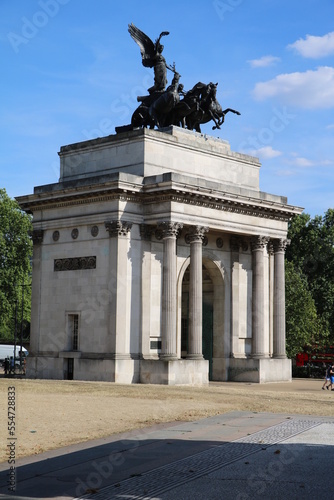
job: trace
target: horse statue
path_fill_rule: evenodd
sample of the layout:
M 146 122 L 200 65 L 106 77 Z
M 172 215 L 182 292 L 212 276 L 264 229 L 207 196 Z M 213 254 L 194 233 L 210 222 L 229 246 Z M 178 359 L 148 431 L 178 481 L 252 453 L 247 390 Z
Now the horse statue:
M 216 96 L 218 83 L 215 84 L 211 82 L 207 85 L 200 82 L 191 89 L 192 96 L 197 96 L 197 104 L 196 109 L 192 111 L 185 116 L 186 127 L 191 130 L 196 130 L 197 132 L 201 132 L 200 125 L 207 123 L 212 120 L 213 120 L 215 124 L 211 129 L 219 129 L 225 120 L 225 115 L 230 112 L 240 115 L 240 112 L 230 108 L 223 110 L 219 102 L 217 101 Z
M 180 87 L 179 82 L 180 77 L 179 73 L 175 72 L 171 85 L 156 99 L 152 102 L 149 108 L 149 114 L 157 127 L 160 128 L 171 124 L 171 114 L 173 110 L 180 100 L 179 87 Z
M 138 127 L 161 128 L 172 124 L 173 116 L 172 111 L 181 98 L 179 92 L 182 87 L 179 83 L 180 76 L 179 73 L 175 72 L 171 85 L 164 91 L 158 91 L 146 96 L 138 96 L 137 99 L 141 104 L 132 115 L 131 124 L 133 128 Z
M 127 132 L 139 127 L 160 128 L 173 125 L 201 132 L 200 125 L 211 121 L 215 122 L 212 129 L 219 129 L 225 120 L 225 115 L 230 112 L 240 115 L 238 111 L 231 108 L 223 110 L 216 97 L 218 83 L 205 84 L 199 81 L 191 90 L 184 92 L 183 85 L 179 83 L 180 76 L 175 69 L 175 63 L 168 65 L 162 54 L 164 48 L 160 41 L 170 33 L 164 30 L 154 42 L 143 32 L 132 23 L 127 26 L 130 35 L 139 47 L 143 66 L 154 69 L 154 85 L 148 89 L 148 95 L 138 96 L 137 101 L 141 103 L 132 115 L 130 124 L 116 128 L 116 133 Z M 166 88 L 167 82 L 167 70 L 172 71 L 174 75 L 171 85 Z
M 186 129 L 186 117 L 194 112 L 199 111 L 200 108 L 201 94 L 208 86 L 200 82 L 199 82 L 190 90 L 186 92 L 183 92 L 183 87 L 180 93 L 183 97 L 176 105 L 173 111 L 173 117 L 172 121 L 173 125 L 179 126 Z

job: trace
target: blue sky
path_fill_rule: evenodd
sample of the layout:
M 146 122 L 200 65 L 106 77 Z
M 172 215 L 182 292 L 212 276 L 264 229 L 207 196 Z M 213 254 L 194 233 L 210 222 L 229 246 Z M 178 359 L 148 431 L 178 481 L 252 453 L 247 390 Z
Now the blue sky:
M 260 187 L 262 191 L 287 196 L 290 204 L 303 207 L 311 216 L 321 215 L 334 204 L 334 24 L 334 2 L 330 0 L 190 0 L 162 2 L 155 0 L 114 0 L 0 0 L 0 45 L 2 68 L 1 82 L 0 183 L 11 197 L 33 193 L 34 186 L 57 182 L 59 175 L 59 159 L 57 153 L 62 145 L 116 133 L 114 127 L 130 123 L 132 113 L 137 106 L 136 95 L 144 95 L 153 82 L 153 70 L 142 67 L 139 49 L 126 30 L 131 21 L 154 40 L 166 29 L 171 34 L 163 38 L 164 56 L 169 64 L 175 63 L 186 90 L 198 82 L 219 82 L 217 97 L 223 108 L 231 107 L 240 111 L 240 116 L 228 114 L 221 131 L 212 131 L 212 123 L 202 127 L 202 132 L 230 141 L 232 150 L 259 156 L 261 162 Z

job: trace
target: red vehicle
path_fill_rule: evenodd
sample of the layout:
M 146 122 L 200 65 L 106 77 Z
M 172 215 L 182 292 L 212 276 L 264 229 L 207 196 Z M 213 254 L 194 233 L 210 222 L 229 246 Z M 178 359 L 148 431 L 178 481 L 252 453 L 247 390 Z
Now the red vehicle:
M 309 364 L 319 366 L 326 365 L 330 363 L 334 362 L 334 346 L 325 346 L 315 345 L 311 347 L 305 347 L 304 352 L 300 353 L 296 355 L 296 366 L 305 366 Z

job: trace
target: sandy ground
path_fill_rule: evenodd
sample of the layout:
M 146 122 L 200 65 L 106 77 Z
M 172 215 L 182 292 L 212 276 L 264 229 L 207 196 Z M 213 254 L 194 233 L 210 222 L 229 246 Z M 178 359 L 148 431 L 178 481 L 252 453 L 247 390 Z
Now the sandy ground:
M 334 416 L 334 392 L 321 390 L 323 380 L 294 379 L 292 383 L 278 384 L 212 383 L 205 387 L 164 386 L 146 385 L 123 385 L 95 382 L 35 380 L 0 378 L 0 391 L 1 395 L 0 414 L 1 423 L 0 438 L 2 445 L 0 449 L 0 462 L 7 461 L 6 446 L 9 437 L 8 422 L 13 427 L 13 410 L 9 414 L 12 418 L 8 421 L 8 393 L 14 399 L 11 391 L 15 391 L 15 420 L 16 458 L 37 454 L 45 451 L 76 443 L 107 436 L 117 433 L 150 426 L 156 423 L 194 420 L 235 410 L 242 411 L 285 413 L 324 416 Z

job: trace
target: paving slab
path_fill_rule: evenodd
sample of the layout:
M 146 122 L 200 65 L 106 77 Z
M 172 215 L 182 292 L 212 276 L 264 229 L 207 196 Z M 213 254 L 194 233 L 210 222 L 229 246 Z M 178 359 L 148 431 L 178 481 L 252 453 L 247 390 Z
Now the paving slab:
M 157 425 L 153 427 L 121 434 L 44 453 L 40 455 L 17 460 L 15 469 L 16 489 L 13 493 L 8 491 L 9 472 L 7 463 L 0 464 L 0 499 L 52 499 L 56 500 L 83 499 L 107 500 L 116 499 L 159 499 L 163 500 L 200 499 L 252 499 L 260 497 L 294 499 L 301 496 L 305 499 L 313 499 L 332 493 L 334 485 L 330 464 L 334 462 L 334 418 L 236 411 L 192 422 Z

